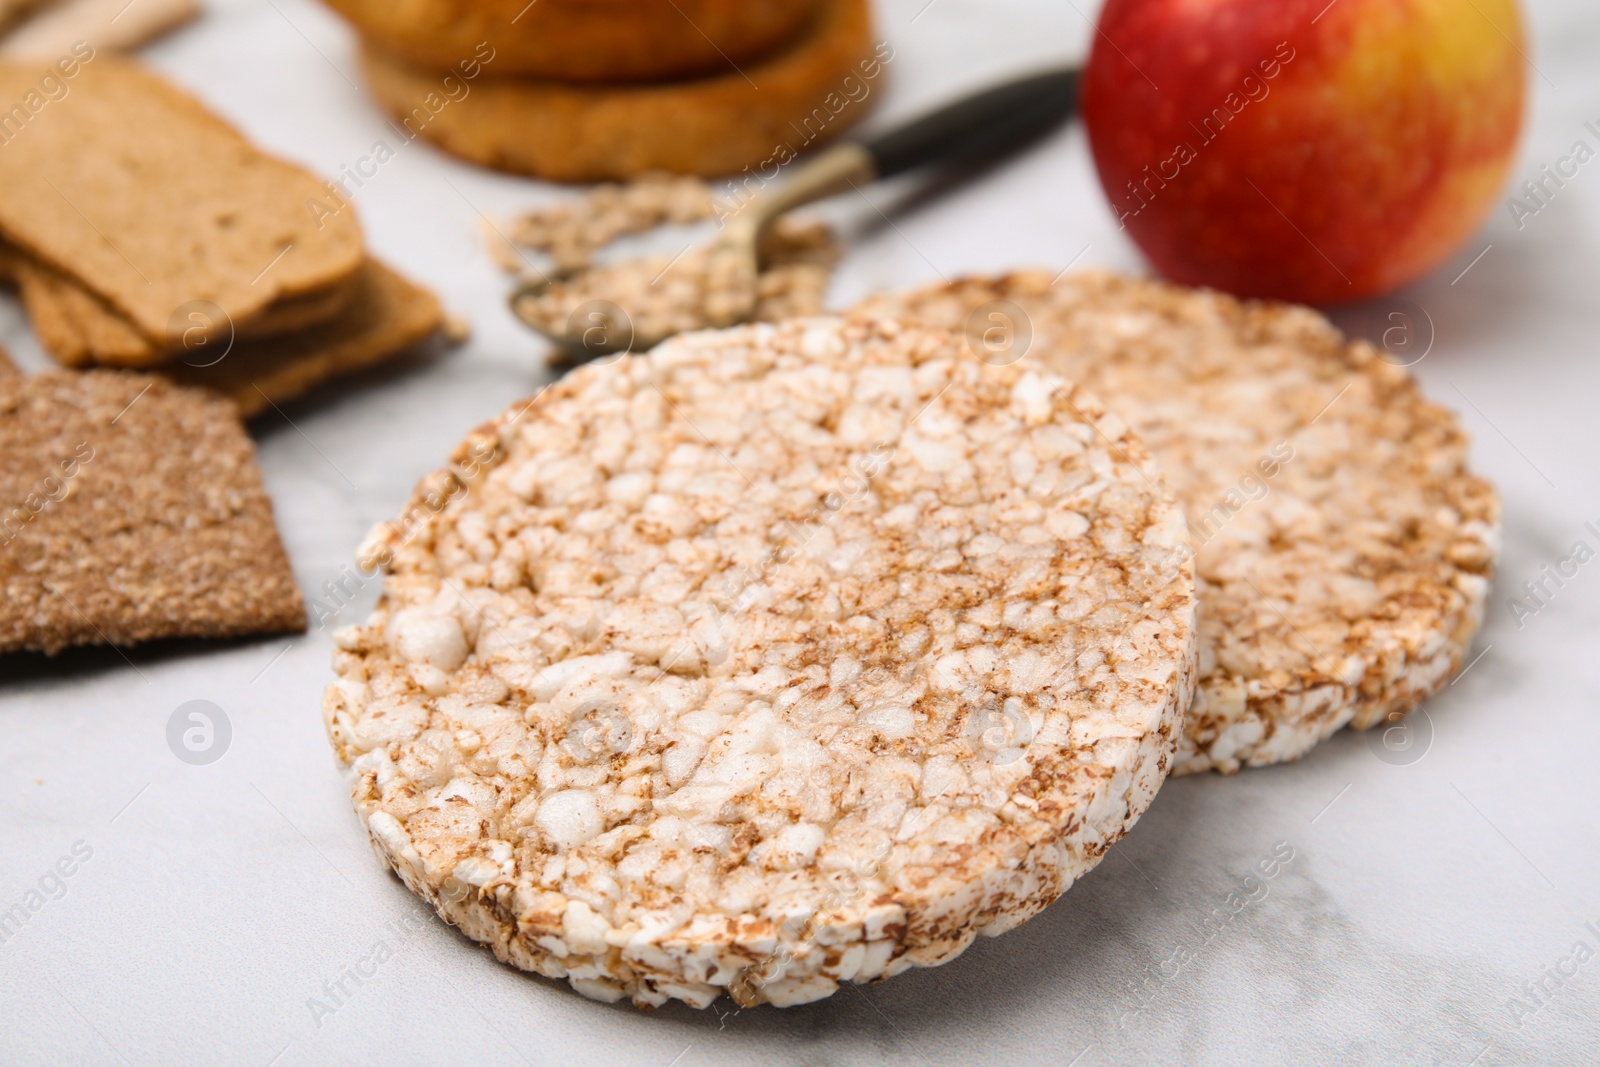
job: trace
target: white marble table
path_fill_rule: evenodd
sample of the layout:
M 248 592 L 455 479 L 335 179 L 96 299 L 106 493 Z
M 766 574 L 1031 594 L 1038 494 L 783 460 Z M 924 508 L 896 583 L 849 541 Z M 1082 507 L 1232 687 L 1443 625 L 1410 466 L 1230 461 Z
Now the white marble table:
M 1600 563 L 1589 564 L 1533 618 L 1515 619 L 1507 597 L 1600 523 L 1596 430 L 1600 164 L 1591 164 L 1520 231 L 1501 209 L 1453 264 L 1406 294 L 1432 316 L 1436 343 L 1417 370 L 1433 397 L 1462 410 L 1476 439 L 1475 462 L 1501 486 L 1507 507 L 1503 566 L 1474 668 L 1426 707 L 1420 759 L 1385 762 L 1363 736 L 1343 735 L 1294 767 L 1171 782 L 1133 834 L 1090 876 L 1035 921 L 944 966 L 791 1010 L 636 1011 L 586 1002 L 562 986 L 511 971 L 428 914 L 372 859 L 325 741 L 317 709 L 329 655 L 329 633 L 227 645 L 0 662 L 0 911 L 21 900 L 64 857 L 88 854 L 26 925 L 0 946 L 0 1062 L 21 1064 L 274 1063 L 714 1064 L 1335 1063 L 1600 1063 L 1600 958 L 1555 981 L 1579 941 L 1600 956 L 1600 656 Z M 308 593 L 338 574 L 366 528 L 393 511 L 466 430 L 545 381 L 544 349 L 503 310 L 501 279 L 475 239 L 475 220 L 558 195 L 552 188 L 459 166 L 417 143 L 388 163 L 356 196 L 372 245 L 476 321 L 472 344 L 431 365 L 294 408 L 256 427 L 265 474 L 297 573 Z M 942 198 L 906 203 L 903 189 L 874 193 L 895 224 L 866 225 L 838 278 L 835 301 L 956 272 L 1033 263 L 1138 266 L 1100 198 L 1081 131 L 1070 130 Z M 311 0 L 227 0 L 149 57 L 273 149 L 327 174 L 365 154 L 386 128 L 360 89 L 347 30 Z M 882 29 L 897 51 L 879 123 L 1015 69 L 1083 54 L 1091 0 L 887 0 Z M 1590 0 L 1539 0 L 1531 5 L 1534 106 L 1516 180 L 1563 155 L 1600 113 L 1600 17 Z M 224 708 L 233 736 L 221 760 L 201 767 L 175 759 L 165 734 L 173 710 L 198 698 Z M 1294 856 L 1243 911 L 1205 934 L 1197 925 L 1274 848 Z M 0 336 L 27 364 L 43 364 L 14 303 L 0 300 Z M 355 619 L 377 595 L 369 584 L 338 620 Z M 1182 968 L 1157 970 L 1186 941 L 1196 951 Z M 1541 1011 L 1512 1011 L 1542 979 Z M 358 984 L 346 970 L 381 957 Z

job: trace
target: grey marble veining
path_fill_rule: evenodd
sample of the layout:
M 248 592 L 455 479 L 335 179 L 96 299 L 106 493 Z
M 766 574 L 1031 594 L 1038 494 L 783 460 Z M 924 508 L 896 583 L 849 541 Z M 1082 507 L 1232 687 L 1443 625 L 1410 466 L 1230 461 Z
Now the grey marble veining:
M 0 910 L 48 884 L 44 906 L 0 947 L 0 1060 L 9 1063 L 224 1063 L 787 1064 L 1500 1064 L 1600 1062 L 1600 656 L 1600 561 L 1588 564 L 1531 616 L 1509 600 L 1600 523 L 1594 404 L 1600 394 L 1595 279 L 1600 276 L 1600 170 L 1585 171 L 1521 229 L 1500 209 L 1451 266 L 1403 295 L 1427 310 L 1437 335 L 1418 372 L 1432 396 L 1460 410 L 1476 439 L 1475 463 L 1500 485 L 1507 504 L 1503 569 L 1473 667 L 1414 718 L 1415 748 L 1398 760 L 1364 736 L 1342 735 L 1293 767 L 1169 782 L 1136 830 L 1062 900 L 1016 932 L 977 944 L 953 964 L 790 1010 L 637 1011 L 587 1002 L 560 985 L 512 972 L 428 914 L 370 855 L 323 736 L 317 707 L 330 653 L 327 627 L 299 639 L 205 644 L 0 661 Z M 559 195 L 549 187 L 458 166 L 420 143 L 401 151 L 355 198 L 373 246 L 475 320 L 467 348 L 290 408 L 253 426 L 285 540 L 304 588 L 319 598 L 369 526 L 390 514 L 468 429 L 545 382 L 544 351 L 502 308 L 503 279 L 477 245 L 476 220 Z M 833 294 L 841 305 L 875 288 L 1030 263 L 1139 266 L 1101 200 L 1080 130 L 1069 130 L 965 185 L 920 199 L 905 185 L 870 191 L 895 226 L 860 202 L 831 209 L 857 236 Z M 152 60 L 274 150 L 328 174 L 365 153 L 386 127 L 360 90 L 348 32 L 312 0 L 224 0 L 196 27 L 150 50 Z M 1046 0 L 890 0 L 881 5 L 883 32 L 897 49 L 879 123 L 1009 71 L 1083 53 L 1094 8 Z M 1534 105 L 1516 179 L 1562 153 L 1600 111 L 1600 16 L 1583 0 L 1531 3 Z M 216 702 L 233 727 L 229 751 L 211 766 L 185 765 L 166 746 L 168 717 L 194 698 Z M 14 302 L 0 299 L 0 340 L 31 368 L 43 363 Z M 331 623 L 359 618 L 377 594 L 368 582 Z M 1452 280 L 1486 244 L 1494 247 L 1455 285 Z M 73 875 L 48 877 L 68 857 Z

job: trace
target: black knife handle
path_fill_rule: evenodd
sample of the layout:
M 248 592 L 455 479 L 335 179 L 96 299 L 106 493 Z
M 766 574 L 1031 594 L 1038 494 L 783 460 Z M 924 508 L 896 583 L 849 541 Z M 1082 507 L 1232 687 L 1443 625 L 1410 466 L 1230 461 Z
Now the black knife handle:
M 947 105 L 900 128 L 866 141 L 864 146 L 873 158 L 879 178 L 887 178 L 932 162 L 954 165 L 972 164 L 1001 153 L 1051 129 L 1072 115 L 1077 107 L 1080 72 L 1077 68 L 1066 68 L 1035 75 L 988 90 Z

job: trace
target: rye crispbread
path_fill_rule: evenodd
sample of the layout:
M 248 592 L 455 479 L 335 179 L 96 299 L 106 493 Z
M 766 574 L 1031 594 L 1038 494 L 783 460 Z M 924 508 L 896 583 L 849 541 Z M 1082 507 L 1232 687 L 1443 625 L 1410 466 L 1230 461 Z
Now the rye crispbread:
M 419 69 L 449 73 L 477 55 L 484 44 L 493 49 L 490 65 L 497 74 L 575 82 L 614 82 L 679 79 L 717 73 L 749 64 L 801 34 L 819 6 L 819 0 L 601 0 L 538 0 L 417 0 L 399 5 L 383 0 L 328 0 L 328 4 L 355 24 L 362 34 Z
M 592 86 L 500 76 L 493 68 L 469 84 L 471 95 L 433 110 L 426 101 L 442 101 L 439 74 L 411 67 L 369 43 L 362 51 L 368 83 L 380 104 L 413 134 L 419 134 L 455 155 L 486 166 L 567 182 L 631 178 L 652 171 L 718 176 L 784 162 L 800 151 L 838 136 L 865 116 L 875 100 L 884 65 L 874 53 L 868 0 L 823 0 L 816 21 L 787 49 L 745 67 L 694 80 L 631 85 Z
M 7 250 L 8 275 L 15 285 L 33 330 L 46 354 L 65 367 L 82 367 L 90 365 L 98 354 L 117 364 L 130 354 L 136 355 L 148 349 L 149 341 L 122 318 L 105 308 L 104 304 L 60 273 L 15 250 Z
M 251 418 L 273 405 L 299 398 L 325 382 L 378 365 L 408 352 L 440 330 L 444 315 L 434 294 L 414 284 L 370 257 L 356 278 L 349 304 L 333 322 L 300 333 L 264 340 L 240 342 L 219 359 L 204 350 L 162 367 L 159 372 L 183 384 L 208 387 L 232 398 L 243 418 Z
M 194 344 L 180 336 L 176 348 L 154 340 L 72 278 L 13 249 L 10 269 L 43 349 L 60 364 L 71 367 L 98 365 L 140 369 L 158 368 L 194 356 L 194 349 L 211 343 L 209 339 Z M 276 301 L 251 325 L 250 340 L 266 340 L 328 324 L 352 304 L 362 271 L 358 271 L 349 278 L 318 292 Z M 183 317 L 196 330 L 207 330 L 224 321 L 208 308 L 195 308 Z M 226 334 L 226 325 L 217 332 Z
M 983 365 L 952 335 L 824 318 L 673 338 L 645 356 L 584 367 L 470 435 L 447 470 L 421 484 L 405 516 L 376 530 L 361 558 L 387 567 L 384 597 L 365 625 L 341 630 L 323 715 L 338 756 L 354 764 L 354 801 L 381 856 L 446 918 L 509 962 L 607 1000 L 796 1004 L 958 955 L 978 934 L 997 935 L 1033 916 L 1093 865 L 1144 811 L 1165 775 L 1192 689 L 1194 586 L 1180 511 L 1135 436 L 1069 383 L 1031 368 Z
M 229 402 L 200 390 L 181 388 L 159 377 L 108 371 L 52 372 L 0 381 L 0 540 L 0 651 L 37 650 L 53 653 L 69 645 L 110 643 L 120 645 L 180 636 L 214 637 L 304 631 L 305 614 L 255 463 L 252 446 Z
M 268 157 L 187 94 L 130 61 L 99 54 L 77 65 L 64 97 L 25 122 L 0 153 L 0 236 L 40 262 L 70 276 L 153 341 L 175 351 L 181 344 L 182 327 L 173 327 L 175 313 L 193 301 L 208 301 L 225 311 L 239 337 L 251 337 L 277 301 L 309 296 L 350 278 L 363 258 L 361 233 L 352 211 L 318 217 L 306 205 L 327 195 L 323 183 L 299 167 Z M 0 99 L 26 99 L 37 92 L 43 70 L 33 63 L 0 62 Z
M 1405 713 L 1459 670 L 1482 615 L 1499 543 L 1499 503 L 1493 487 L 1467 470 L 1468 441 L 1452 413 L 1424 400 L 1413 377 L 1363 342 L 1347 343 L 1324 317 L 1304 307 L 1242 302 L 1221 294 L 1093 272 L 1053 282 L 1049 272 L 974 279 L 868 300 L 856 313 L 963 329 L 979 306 L 1005 300 L 1022 309 L 1032 336 L 1028 358 L 1092 390 L 1141 434 L 1185 507 L 1199 558 L 1201 676 L 1175 773 L 1265 765 L 1297 758 L 1346 724 L 1361 729 Z M 974 332 L 1007 323 L 984 316 Z

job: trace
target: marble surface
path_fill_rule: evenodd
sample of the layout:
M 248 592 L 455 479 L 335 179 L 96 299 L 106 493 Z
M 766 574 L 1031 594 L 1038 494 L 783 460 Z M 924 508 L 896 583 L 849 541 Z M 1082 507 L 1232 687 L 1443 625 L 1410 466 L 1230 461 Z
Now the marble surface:
M 1600 276 L 1600 164 L 1591 164 L 1522 229 L 1501 209 L 1451 264 L 1404 295 L 1432 319 L 1433 347 L 1416 369 L 1432 395 L 1464 412 L 1480 469 L 1498 481 L 1507 503 L 1503 568 L 1473 668 L 1418 713 L 1414 746 L 1398 759 L 1364 736 L 1342 735 L 1293 767 L 1170 782 L 1128 840 L 1042 917 L 946 965 L 792 1010 L 637 1011 L 587 1002 L 560 985 L 510 971 L 425 912 L 372 858 L 324 739 L 317 709 L 330 649 L 326 627 L 298 639 L 0 660 L 0 910 L 45 884 L 47 903 L 0 947 L 0 1061 L 10 1064 L 222 1063 L 776 1064 L 1267 1063 L 1571 1064 L 1600 1062 L 1600 716 L 1600 562 L 1589 563 L 1534 616 L 1517 619 L 1508 598 L 1581 539 L 1600 548 L 1600 469 L 1595 464 L 1596 278 Z M 477 243 L 477 219 L 561 195 L 547 186 L 470 169 L 417 144 L 404 148 L 355 198 L 373 246 L 475 320 L 474 341 L 443 359 L 296 406 L 253 427 L 285 540 L 304 588 L 314 595 L 349 562 L 355 544 L 468 429 L 547 380 L 543 348 L 502 309 L 502 280 Z M 872 289 L 1027 263 L 1139 266 L 1098 195 L 1081 130 L 1070 130 L 935 198 L 904 187 L 872 190 L 874 204 L 842 203 L 835 211 L 858 232 L 833 294 L 840 305 Z M 227 0 L 148 56 L 270 148 L 328 174 L 366 154 L 386 128 L 359 87 L 349 32 L 311 0 Z M 1089 0 L 888 0 L 881 22 L 896 52 L 878 123 L 1011 71 L 1083 54 L 1094 9 Z M 1589 0 L 1531 2 L 1533 109 L 1515 180 L 1562 156 L 1600 114 L 1600 19 Z M 188 700 L 214 701 L 232 726 L 227 752 L 212 765 L 187 765 L 168 748 L 168 718 Z M 0 300 L 0 338 L 29 366 L 43 362 L 13 301 Z M 356 619 L 377 596 L 370 582 L 334 622 Z M 1274 852 L 1290 858 L 1264 883 L 1245 877 Z M 1245 903 L 1225 921 L 1202 922 L 1233 893 Z M 77 850 L 71 878 L 48 874 Z

